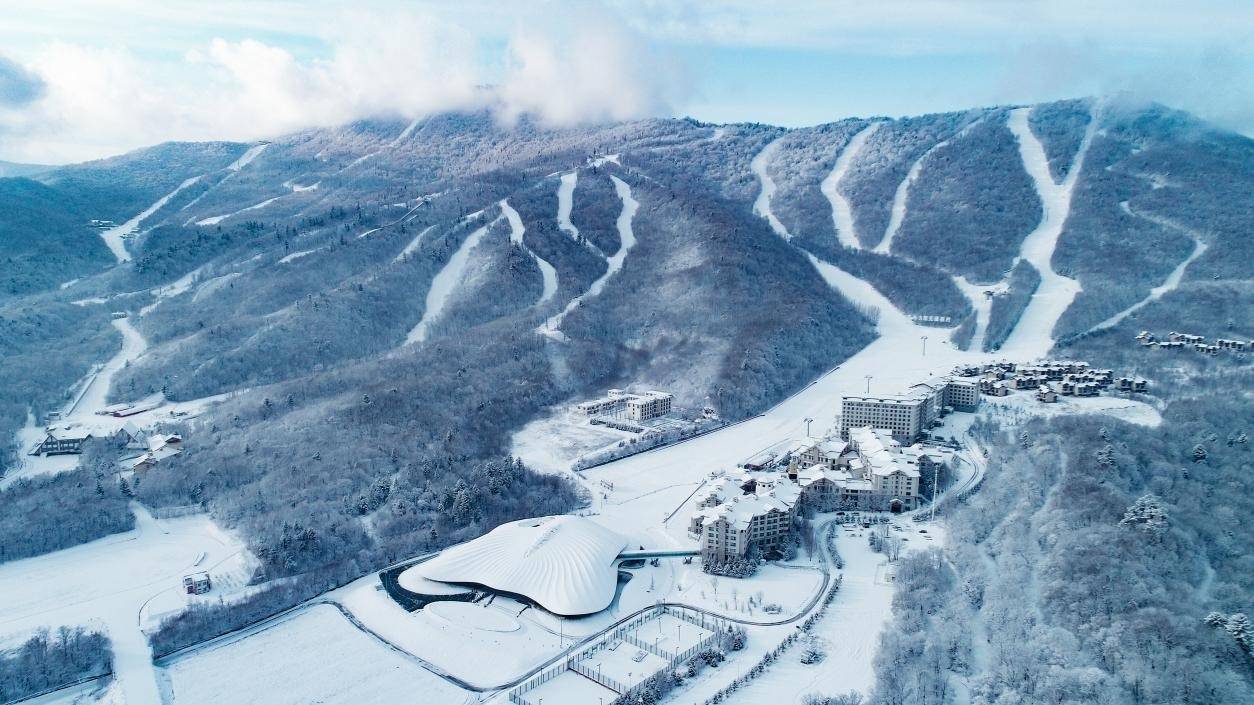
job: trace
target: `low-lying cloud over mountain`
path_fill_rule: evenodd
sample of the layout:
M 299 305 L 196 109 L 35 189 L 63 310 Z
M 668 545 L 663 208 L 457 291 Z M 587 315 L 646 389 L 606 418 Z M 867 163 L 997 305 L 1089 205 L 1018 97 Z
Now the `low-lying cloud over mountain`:
M 509 124 L 525 113 L 548 125 L 560 126 L 670 114 L 687 93 L 679 63 L 663 59 L 644 37 L 610 11 L 572 3 L 553 3 L 546 21 L 519 22 L 504 42 L 486 38 L 469 28 L 419 12 L 343 14 L 325 56 L 303 56 L 273 40 L 215 38 L 189 47 L 175 60 L 157 62 L 129 49 L 60 43 L 44 46 L 23 66 L 7 59 L 0 63 L 0 108 L 0 135 L 5 136 L 5 157 L 34 161 L 61 161 L 100 156 L 160 140 L 261 139 L 308 127 L 333 125 L 367 117 L 394 116 L 413 118 L 449 110 L 489 109 Z

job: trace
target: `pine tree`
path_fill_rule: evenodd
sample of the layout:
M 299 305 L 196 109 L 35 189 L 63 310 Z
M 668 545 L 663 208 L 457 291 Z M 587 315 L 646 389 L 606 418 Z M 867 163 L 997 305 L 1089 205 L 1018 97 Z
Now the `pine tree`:
M 1198 463 L 1207 460 L 1208 454 L 1205 448 L 1200 444 L 1196 444 L 1193 449 L 1192 454 L 1193 462 Z
M 1234 640 L 1240 649 L 1248 653 L 1254 648 L 1254 630 L 1252 630 L 1247 617 L 1244 613 L 1235 613 L 1228 618 L 1225 625 L 1225 629 Z
M 1118 525 L 1138 528 L 1150 534 L 1156 538 L 1160 537 L 1168 530 L 1168 518 L 1160 504 L 1161 500 L 1154 494 L 1146 494 L 1139 498 L 1126 512 Z

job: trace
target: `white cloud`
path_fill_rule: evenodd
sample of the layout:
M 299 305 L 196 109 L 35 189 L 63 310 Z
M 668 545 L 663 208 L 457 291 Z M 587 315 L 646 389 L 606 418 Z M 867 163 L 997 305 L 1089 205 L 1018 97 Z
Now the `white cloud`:
M 437 111 L 491 107 L 507 122 L 529 113 L 549 124 L 566 125 L 587 121 L 618 120 L 667 113 L 684 91 L 672 64 L 656 55 L 644 38 L 610 14 L 573 3 L 549 6 L 557 22 L 520 24 L 505 45 L 488 42 L 467 29 L 426 14 L 373 12 L 340 15 L 323 57 L 302 59 L 284 48 L 259 39 L 214 39 L 191 46 L 175 60 L 143 60 L 127 50 L 58 43 L 42 46 L 23 68 L 44 82 L 43 96 L 15 109 L 0 110 L 0 155 L 18 161 L 61 162 L 102 156 L 165 140 L 252 139 L 274 136 L 305 127 L 334 125 L 369 116 L 415 117 Z M 500 81 L 488 91 L 483 85 Z
M 670 114 L 680 99 L 688 93 L 686 76 L 678 61 L 650 46 L 644 37 L 604 10 L 567 6 L 568 12 L 556 13 L 543 28 L 526 27 L 516 32 L 509 44 L 509 62 L 506 75 L 499 88 L 500 113 L 509 122 L 524 113 L 534 114 L 549 124 L 568 125 L 586 121 L 617 121 L 648 115 Z

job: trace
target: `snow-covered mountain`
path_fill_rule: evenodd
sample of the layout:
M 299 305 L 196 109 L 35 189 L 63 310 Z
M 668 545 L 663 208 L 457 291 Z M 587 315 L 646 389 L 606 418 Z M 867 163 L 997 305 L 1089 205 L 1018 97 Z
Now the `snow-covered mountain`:
M 212 414 L 212 432 L 190 438 L 181 471 L 155 477 L 138 490 L 153 505 L 208 501 L 225 521 L 242 527 L 276 573 L 405 553 L 459 480 L 484 471 L 508 452 L 508 435 L 546 407 L 607 386 L 636 383 L 672 390 L 685 407 L 712 406 L 732 420 L 761 411 L 872 342 L 878 326 L 915 316 L 960 347 L 1034 349 L 1154 315 L 1153 305 L 1120 317 L 1169 282 L 1170 306 L 1250 334 L 1250 201 L 1254 180 L 1254 142 L 1162 106 L 1076 100 L 898 119 L 854 119 L 803 129 L 662 119 L 557 131 L 524 122 L 508 129 L 479 114 L 444 114 L 413 121 L 376 120 L 294 134 L 261 144 L 170 144 L 112 159 L 0 181 L 0 254 L 4 254 L 2 424 L 4 436 L 64 398 L 64 390 L 117 345 L 108 314 L 128 310 L 147 347 L 114 378 L 110 399 L 133 399 L 163 391 L 173 401 L 236 395 Z M 463 537 L 502 517 L 564 510 L 569 497 L 555 492 L 549 502 L 502 494 L 446 528 Z M 397 478 L 381 501 L 403 507 L 362 527 L 356 497 L 369 499 L 382 478 Z M 302 525 L 326 539 L 297 549 L 290 537 Z

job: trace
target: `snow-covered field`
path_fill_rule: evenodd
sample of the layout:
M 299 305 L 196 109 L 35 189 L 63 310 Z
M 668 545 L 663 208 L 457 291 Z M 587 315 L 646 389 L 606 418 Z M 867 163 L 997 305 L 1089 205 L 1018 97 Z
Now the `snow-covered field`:
M 528 424 L 513 437 L 512 455 L 528 458 L 531 468 L 540 472 L 555 474 L 569 471 L 572 461 L 589 452 L 610 446 L 636 435 L 629 432 L 589 424 L 586 419 L 576 420 L 564 409 L 554 409 L 550 415 L 540 417 Z
M 20 638 L 38 629 L 80 625 L 105 629 L 113 642 L 117 677 L 127 705 L 140 705 L 160 703 L 147 639 L 140 630 L 140 613 L 146 603 L 171 591 L 181 591 L 182 575 L 223 563 L 236 556 L 247 555 L 238 538 L 222 530 L 204 515 L 166 520 L 157 520 L 135 504 L 136 526 L 135 530 L 42 556 L 0 564 L 0 593 L 3 597 L 3 608 L 0 612 L 0 634 L 8 635 L 6 639 Z
M 417 702 L 433 705 L 450 705 L 471 701 L 467 693 L 429 673 L 420 666 L 355 628 L 331 605 L 316 605 L 267 629 L 238 641 L 178 661 L 163 671 L 172 703 L 230 703 L 234 705 L 303 705 L 313 703 L 350 705 Z
M 510 681 L 558 653 L 563 645 L 559 634 L 551 633 L 536 623 L 516 616 L 525 607 L 509 600 L 496 599 L 489 605 L 454 602 L 435 603 L 415 612 L 408 612 L 381 591 L 377 577 L 369 576 L 332 594 L 338 601 L 366 626 L 394 645 L 469 683 L 489 687 Z

